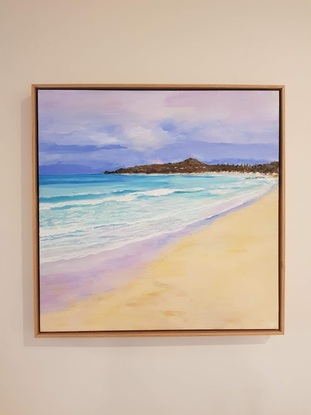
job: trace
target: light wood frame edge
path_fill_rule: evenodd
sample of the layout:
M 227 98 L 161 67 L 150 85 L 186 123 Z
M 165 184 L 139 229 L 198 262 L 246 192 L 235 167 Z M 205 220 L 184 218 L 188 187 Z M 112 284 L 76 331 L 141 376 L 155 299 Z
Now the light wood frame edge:
M 285 85 L 279 85 L 202 84 L 32 84 L 32 142 L 33 206 L 33 265 L 34 309 L 34 337 L 56 338 L 63 337 L 71 338 L 92 337 L 155 337 L 164 336 L 168 337 L 185 336 L 239 336 L 260 335 L 264 336 L 275 335 L 283 335 L 285 331 L 285 222 Z M 41 332 L 40 327 L 39 304 L 39 280 L 38 211 L 37 201 L 38 183 L 37 160 L 37 89 L 56 89 L 58 88 L 71 89 L 110 89 L 124 88 L 133 90 L 146 88 L 155 90 L 163 88 L 174 89 L 220 89 L 245 90 L 249 89 L 276 90 L 280 90 L 280 132 L 279 134 L 281 170 L 280 175 L 281 181 L 279 184 L 279 327 L 276 329 L 241 329 L 231 330 L 227 329 L 215 330 L 206 329 L 202 330 L 173 330 L 121 331 L 79 332 Z
M 38 234 L 39 230 L 38 215 L 38 189 L 37 154 L 37 97 L 37 87 L 34 85 L 32 85 L 32 132 L 32 170 L 33 180 L 32 184 L 33 200 L 32 214 L 33 222 L 33 278 L 34 300 L 34 335 L 36 336 L 40 335 L 39 297 L 40 292 L 39 287 L 39 257 Z
M 279 157 L 281 162 L 280 164 L 281 168 L 279 176 L 280 177 L 279 188 L 279 261 L 279 327 L 281 335 L 285 333 L 285 173 L 285 104 L 285 87 L 284 85 L 280 87 L 280 139 L 279 141 L 280 145 L 280 150 Z
M 36 90 L 39 89 L 104 89 L 118 89 L 116 88 L 125 89 L 140 89 L 144 88 L 149 89 L 193 89 L 234 89 L 238 90 L 245 89 L 254 89 L 273 90 L 277 89 L 280 90 L 284 88 L 284 85 L 262 85 L 250 84 L 246 85 L 240 84 L 33 84 L 32 88 Z

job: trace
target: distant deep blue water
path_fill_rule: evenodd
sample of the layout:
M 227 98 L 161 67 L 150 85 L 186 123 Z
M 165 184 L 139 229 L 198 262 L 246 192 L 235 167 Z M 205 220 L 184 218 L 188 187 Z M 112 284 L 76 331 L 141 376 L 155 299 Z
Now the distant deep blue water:
M 44 263 L 67 259 L 80 258 L 105 251 L 123 247 L 134 242 L 140 242 L 168 234 L 173 234 L 206 219 L 211 219 L 232 209 L 261 196 L 277 183 L 277 179 L 267 176 L 240 174 L 218 174 L 216 175 L 69 175 L 55 176 L 41 175 L 39 181 L 40 261 Z

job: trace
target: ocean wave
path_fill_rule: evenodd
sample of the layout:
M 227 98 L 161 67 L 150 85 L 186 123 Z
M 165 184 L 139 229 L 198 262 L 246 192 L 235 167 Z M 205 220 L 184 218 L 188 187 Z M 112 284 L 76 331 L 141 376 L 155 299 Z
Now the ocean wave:
M 55 209 L 67 209 L 78 208 L 86 206 L 93 206 L 101 204 L 108 202 L 127 202 L 132 201 L 140 197 L 161 197 L 176 193 L 187 193 L 200 192 L 206 189 L 202 187 L 195 187 L 188 189 L 176 189 L 162 188 L 145 191 L 136 191 L 132 192 L 126 191 L 121 191 L 113 192 L 101 198 L 96 198 L 87 200 L 72 200 L 75 198 L 70 198 L 65 201 L 56 201 L 53 203 L 40 203 L 40 211 Z M 39 200 L 42 202 L 43 198 Z
M 205 190 L 205 188 L 201 187 L 194 187 L 196 188 L 184 189 L 175 189 L 163 188 L 157 189 L 141 192 L 137 192 L 137 195 L 142 196 L 152 196 L 156 197 L 160 196 L 164 196 L 175 193 L 190 193 L 197 192 Z
M 88 198 L 93 198 L 91 197 L 97 198 L 98 196 L 103 194 L 103 192 L 91 192 L 85 193 L 87 192 L 81 193 L 75 193 L 63 195 L 53 196 L 40 196 L 39 200 L 41 204 L 46 202 L 49 203 L 53 201 L 54 203 L 65 201 L 76 199 L 79 199 L 87 197 Z
M 70 229 L 70 227 L 54 229 L 46 232 L 40 231 L 40 239 L 42 254 L 42 262 L 52 262 L 61 259 L 66 259 L 81 258 L 92 254 L 119 249 L 128 245 L 160 237 L 173 236 L 181 232 L 185 232 L 190 229 L 195 229 L 205 223 L 244 205 L 250 203 L 267 193 L 275 184 L 270 183 L 258 189 L 254 189 L 242 194 L 236 194 L 224 200 L 218 200 L 210 204 L 204 205 L 186 210 L 182 209 L 174 212 L 168 212 L 164 215 L 136 221 L 129 223 L 110 224 L 106 226 L 87 227 L 79 229 L 75 226 Z M 58 245 L 60 257 L 54 254 L 49 241 L 55 238 L 59 241 Z M 79 242 L 80 246 L 79 250 L 72 250 L 71 245 L 76 246 L 75 241 Z M 197 210 L 198 214 L 189 214 Z M 48 249 L 45 252 L 45 241 Z
M 197 206 L 195 207 L 186 209 L 182 209 L 182 211 L 175 209 L 165 213 L 144 218 L 138 218 L 131 221 L 130 220 L 108 223 L 100 225 L 86 226 L 81 222 L 80 229 L 75 222 L 72 226 L 63 227 L 59 226 L 54 228 L 47 228 L 41 227 L 40 234 L 41 241 L 77 235 L 82 233 L 95 232 L 107 233 L 112 232 L 116 235 L 123 235 L 126 229 L 127 234 L 132 229 L 137 229 L 138 225 L 143 225 L 140 230 L 146 232 L 146 224 L 151 224 L 164 222 L 165 220 L 169 220 L 170 223 L 173 218 L 180 216 L 181 214 L 185 215 L 202 210 L 202 206 Z

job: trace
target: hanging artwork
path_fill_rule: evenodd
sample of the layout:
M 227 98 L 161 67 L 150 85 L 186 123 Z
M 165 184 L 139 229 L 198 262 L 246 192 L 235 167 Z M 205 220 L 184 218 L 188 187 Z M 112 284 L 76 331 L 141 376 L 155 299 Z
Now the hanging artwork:
M 88 336 L 274 334 L 283 333 L 284 185 L 283 136 L 284 86 L 170 85 L 33 85 L 33 97 L 35 277 L 35 334 L 42 336 Z

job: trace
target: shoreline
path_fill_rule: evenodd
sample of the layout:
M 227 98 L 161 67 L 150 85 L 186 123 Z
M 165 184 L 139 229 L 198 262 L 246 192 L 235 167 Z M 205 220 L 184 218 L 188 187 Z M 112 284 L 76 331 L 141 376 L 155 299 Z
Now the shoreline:
M 178 176 L 182 175 L 183 176 L 187 175 L 195 176 L 218 175 L 237 175 L 241 174 L 246 175 L 252 175 L 260 177 L 260 176 L 264 177 L 269 176 L 267 177 L 277 178 L 279 177 L 279 173 L 270 173 L 256 172 L 234 171 L 210 171 L 208 172 L 203 172 L 197 173 L 199 172 L 185 173 L 186 172 L 180 173 L 93 173 L 96 175 L 106 175 L 104 174 L 123 176 Z
M 235 200 L 235 204 L 231 205 L 231 200 L 220 203 L 229 203 L 229 206 L 224 205 L 223 210 L 218 211 L 219 205 L 214 213 L 186 226 L 181 229 L 166 232 L 124 245 L 120 247 L 101 251 L 87 256 L 61 260 L 50 263 L 42 263 L 40 271 L 41 310 L 45 312 L 58 311 L 68 306 L 74 301 L 82 300 L 87 296 L 116 289 L 135 278 L 132 271 L 144 266 L 156 258 L 171 245 L 209 226 L 215 221 L 233 212 L 237 211 L 255 203 L 276 188 L 276 183 L 263 193 L 257 193 L 250 199 L 244 200 L 244 195 L 238 196 Z
M 83 300 L 74 302 L 64 310 L 41 314 L 41 331 L 50 331 L 181 329 L 276 328 L 278 323 L 278 216 L 277 202 L 278 192 L 275 186 L 259 199 L 220 216 L 194 232 L 170 243 L 162 249 L 157 257 L 148 262 L 133 267 L 128 274 L 129 280 L 123 286 L 98 294 L 94 294 Z M 114 278 L 124 278 L 124 269 L 114 272 Z M 72 284 L 78 283 L 73 280 Z

